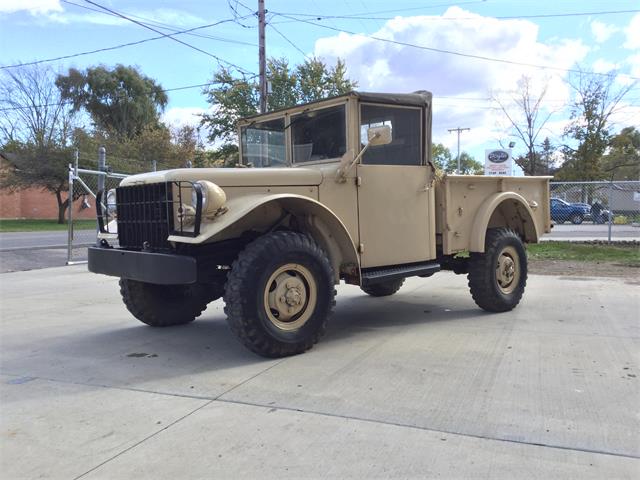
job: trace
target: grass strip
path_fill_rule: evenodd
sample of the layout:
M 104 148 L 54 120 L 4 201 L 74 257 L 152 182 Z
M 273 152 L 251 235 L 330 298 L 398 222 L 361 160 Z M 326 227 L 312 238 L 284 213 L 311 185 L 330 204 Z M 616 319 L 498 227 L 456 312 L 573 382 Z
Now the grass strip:
M 528 245 L 527 249 L 529 259 L 534 260 L 560 260 L 590 262 L 609 262 L 632 266 L 640 266 L 640 248 L 636 245 L 615 244 L 609 245 L 575 243 L 570 242 L 547 241 L 536 244 Z
M 66 223 L 58 225 L 57 220 L 43 219 L 0 219 L 0 233 L 11 232 L 28 232 L 51 231 L 66 231 L 68 227 Z M 73 223 L 75 229 L 85 229 L 90 230 L 96 228 L 96 220 L 75 220 Z

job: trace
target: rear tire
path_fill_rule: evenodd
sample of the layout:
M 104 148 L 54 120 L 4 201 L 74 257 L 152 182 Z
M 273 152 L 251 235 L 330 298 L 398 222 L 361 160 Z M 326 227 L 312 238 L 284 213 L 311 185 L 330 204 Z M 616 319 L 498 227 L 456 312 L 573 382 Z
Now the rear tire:
M 274 358 L 299 354 L 311 348 L 325 332 L 328 319 L 335 304 L 334 276 L 332 267 L 326 254 L 311 237 L 297 232 L 280 231 L 267 234 L 250 243 L 239 255 L 229 272 L 224 299 L 228 323 L 232 331 L 247 348 L 262 356 Z
M 130 313 L 140 321 L 150 326 L 157 327 L 165 327 L 190 323 L 204 311 L 213 294 L 202 285 L 159 285 L 120 278 L 120 290 L 123 301 Z
M 469 264 L 468 284 L 475 303 L 481 308 L 490 312 L 505 312 L 514 309 L 521 300 L 526 285 L 527 275 L 527 260 L 525 248 L 520 238 L 513 230 L 505 228 L 496 228 L 487 230 L 484 253 L 471 253 Z
M 360 287 L 362 290 L 369 295 L 377 297 L 389 296 L 396 293 L 400 289 L 403 284 L 405 280 L 404 278 L 394 280 L 390 280 L 369 285 Z

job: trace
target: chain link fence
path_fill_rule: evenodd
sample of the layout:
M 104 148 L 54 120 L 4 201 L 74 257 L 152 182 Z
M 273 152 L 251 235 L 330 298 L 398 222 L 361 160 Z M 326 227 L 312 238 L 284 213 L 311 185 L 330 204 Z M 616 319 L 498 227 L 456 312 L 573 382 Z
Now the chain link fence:
M 566 231 L 578 231 L 585 236 L 610 240 L 633 238 L 640 236 L 640 181 L 610 181 L 606 182 L 551 182 L 550 186 L 551 206 L 551 219 L 555 224 L 554 233 Z
M 95 202 L 97 192 L 101 190 L 107 191 L 118 186 L 121 180 L 128 175 L 104 171 L 90 170 L 70 166 L 69 173 L 69 190 L 74 200 L 68 209 L 68 232 L 67 265 L 86 262 L 87 258 L 87 247 L 96 244 L 97 238 L 97 226 Z

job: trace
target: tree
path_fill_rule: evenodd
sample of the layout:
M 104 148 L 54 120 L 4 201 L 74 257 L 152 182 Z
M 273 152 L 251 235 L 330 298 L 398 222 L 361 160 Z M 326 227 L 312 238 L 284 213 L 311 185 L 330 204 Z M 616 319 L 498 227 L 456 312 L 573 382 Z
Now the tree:
M 453 157 L 449 149 L 441 143 L 432 144 L 432 160 L 437 169 L 444 171 L 446 173 L 455 173 L 458 167 L 457 158 Z M 460 174 L 471 174 L 482 175 L 484 172 L 484 168 L 482 164 L 466 152 L 460 152 Z
M 484 175 L 484 166 L 473 157 L 466 152 L 460 152 L 460 174 L 467 175 L 471 174 L 480 175 Z M 448 164 L 445 170 L 447 174 L 448 173 L 455 173 L 458 167 L 458 163 L 457 158 L 453 158 Z
M 432 146 L 432 160 L 437 169 L 444 171 L 446 171 L 447 167 L 452 160 L 452 156 L 450 151 L 447 147 L 440 143 L 433 143 Z
M 624 97 L 634 86 L 634 83 L 618 89 L 614 89 L 615 75 L 602 76 L 581 72 L 576 80 L 570 82 L 575 94 L 575 98 L 571 111 L 571 121 L 565 129 L 564 137 L 570 141 L 563 146 L 564 163 L 556 176 L 563 180 L 573 180 L 590 181 L 606 178 L 606 174 L 602 169 L 601 160 L 610 142 L 610 118 L 620 109 L 620 103 Z
M 167 95 L 156 81 L 142 74 L 137 68 L 118 64 L 112 69 L 102 66 L 88 68 L 83 72 L 71 67 L 66 75 L 59 75 L 56 81 L 63 99 L 71 101 L 75 112 L 83 108 L 89 113 L 96 128 L 110 134 L 125 138 L 131 138 L 139 134 L 146 128 L 158 126 L 160 113 L 164 110 L 168 101 Z
M 602 160 L 602 173 L 612 180 L 640 180 L 640 132 L 634 127 L 626 127 L 621 130 L 621 132 L 611 138 L 608 151 Z
M 33 65 L 4 70 L 0 79 L 0 142 L 4 144 L 13 143 L 33 145 L 36 149 L 43 151 L 47 149 L 66 145 L 72 129 L 72 122 L 73 116 L 69 105 L 63 102 L 58 90 L 55 85 L 55 74 L 51 68 Z
M 195 166 L 207 166 L 203 156 L 203 149 L 195 128 L 191 126 L 170 129 L 161 124 L 157 127 L 147 127 L 136 136 L 131 138 L 124 138 L 108 135 L 100 131 L 90 133 L 83 130 L 78 130 L 74 133 L 73 144 L 79 150 L 81 160 L 83 165 L 92 168 L 97 168 L 97 154 L 99 146 L 105 146 L 107 165 L 114 171 L 120 173 L 138 173 L 151 171 L 154 165 L 159 169 L 181 168 L 186 166 L 188 162 Z
M 553 157 L 556 151 L 556 147 L 553 146 L 549 138 L 546 136 L 541 146 L 542 147 L 539 153 L 540 159 L 540 169 L 539 174 L 545 175 L 549 175 L 552 169 L 554 161 Z
M 271 111 L 346 93 L 354 89 L 358 84 L 346 78 L 346 66 L 340 59 L 334 67 L 329 67 L 318 59 L 310 59 L 291 69 L 287 60 L 272 58 L 267 63 L 267 76 L 271 84 L 271 93 L 267 100 L 267 109 Z M 209 141 L 213 143 L 231 143 L 236 141 L 236 125 L 241 118 L 257 114 L 259 110 L 259 86 L 257 80 L 244 77 L 240 79 L 234 78 L 230 70 L 221 67 L 214 75 L 211 83 L 215 86 L 205 88 L 203 92 L 207 96 L 207 101 L 212 107 L 213 113 L 203 115 L 201 124 L 207 128 Z
M 64 223 L 64 215 L 69 203 L 68 198 L 64 198 L 63 193 L 68 191 L 68 171 L 67 166 L 72 160 L 72 152 L 69 146 L 72 129 L 73 113 L 69 105 L 62 101 L 55 83 L 55 74 L 50 68 L 39 66 L 26 66 L 4 71 L 0 85 L 0 132 L 3 152 L 10 158 L 12 166 L 4 171 L 0 179 L 0 188 L 14 190 L 33 187 L 46 189 L 56 195 L 58 210 L 58 223 Z
M 509 103 L 503 101 L 495 94 L 492 99 L 497 103 L 508 120 L 513 136 L 522 141 L 527 149 L 526 154 L 514 159 L 515 163 L 520 166 L 526 175 L 540 175 L 546 173 L 541 163 L 541 157 L 536 152 L 536 144 L 539 134 L 554 112 L 543 109 L 542 102 L 547 93 L 548 83 L 540 89 L 534 92 L 531 78 L 523 75 L 518 82 L 518 92 L 514 95 Z
M 73 160 L 73 149 L 69 147 L 65 148 L 38 149 L 34 144 L 21 144 L 13 143 L 6 146 L 5 155 L 10 158 L 12 165 L 0 178 L 0 188 L 6 188 L 10 190 L 16 190 L 33 187 L 39 187 L 53 193 L 56 198 L 58 209 L 58 217 L 57 222 L 61 224 L 65 223 L 65 213 L 69 205 L 68 182 L 68 164 Z M 77 194 L 72 198 L 76 200 L 81 195 Z

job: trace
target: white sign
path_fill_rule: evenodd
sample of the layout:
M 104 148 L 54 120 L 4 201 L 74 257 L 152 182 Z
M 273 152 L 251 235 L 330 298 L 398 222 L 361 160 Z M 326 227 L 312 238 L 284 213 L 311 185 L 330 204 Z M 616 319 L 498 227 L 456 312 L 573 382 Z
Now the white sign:
M 636 202 L 640 202 L 640 192 L 634 192 L 633 196 L 633 200 Z
M 511 149 L 489 149 L 485 151 L 485 175 L 490 176 L 513 176 L 512 167 L 512 162 Z

